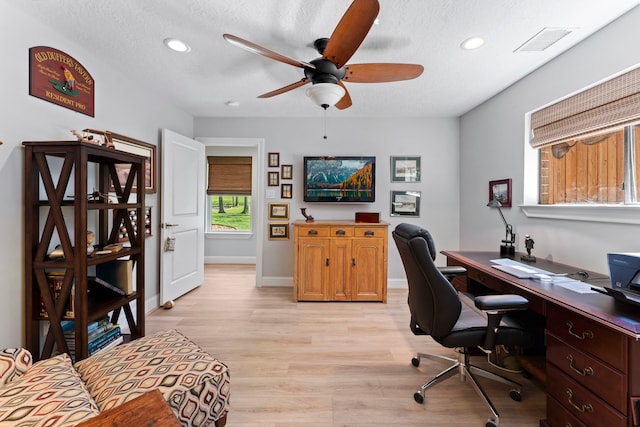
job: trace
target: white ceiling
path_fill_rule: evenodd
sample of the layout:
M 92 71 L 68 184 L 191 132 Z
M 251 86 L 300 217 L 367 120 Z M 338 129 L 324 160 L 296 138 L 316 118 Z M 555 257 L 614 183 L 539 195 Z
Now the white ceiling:
M 257 99 L 256 96 L 300 80 L 303 70 L 240 49 L 223 40 L 222 33 L 230 33 L 292 58 L 308 61 L 319 56 L 310 44 L 318 37 L 329 37 L 352 0 L 10 0 L 20 9 L 106 58 L 116 71 L 166 95 L 178 107 L 195 116 L 254 117 L 317 117 L 323 111 L 305 96 L 305 86 L 269 99 Z M 329 109 L 331 115 L 349 117 L 442 117 L 459 116 L 501 91 L 640 3 L 636 0 L 380 0 L 379 25 L 375 25 L 349 63 L 384 62 L 416 63 L 424 65 L 425 72 L 415 80 L 390 83 L 370 84 L 346 83 L 354 105 L 346 110 Z M 571 28 L 573 32 L 543 52 L 513 52 L 545 27 Z M 190 44 L 192 51 L 187 54 L 174 53 L 163 46 L 163 38 L 177 37 Z M 473 34 L 487 38 L 486 45 L 475 51 L 463 51 L 458 45 Z M 61 46 L 51 46 L 67 52 L 91 71 L 91 61 Z M 226 107 L 227 100 L 239 101 L 240 107 Z

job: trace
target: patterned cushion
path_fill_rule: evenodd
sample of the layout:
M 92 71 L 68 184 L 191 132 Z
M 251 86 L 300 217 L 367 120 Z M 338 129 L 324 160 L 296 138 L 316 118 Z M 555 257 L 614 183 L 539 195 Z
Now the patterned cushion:
M 228 410 L 229 390 L 229 376 L 227 366 L 203 351 L 195 344 L 176 330 L 170 330 L 138 339 L 76 363 L 76 367 L 101 411 L 117 406 L 138 396 L 154 389 L 159 389 L 182 424 L 186 426 L 207 426 L 226 414 Z
M 98 408 L 86 389 L 67 354 L 63 354 L 52 358 L 43 360 L 35 363 L 22 375 L 11 382 L 0 387 L 0 426 L 29 427 L 35 427 L 72 426 L 99 413 Z
M 0 351 L 0 385 L 6 384 L 25 373 L 32 363 L 32 355 L 28 350 L 20 348 L 8 348 Z

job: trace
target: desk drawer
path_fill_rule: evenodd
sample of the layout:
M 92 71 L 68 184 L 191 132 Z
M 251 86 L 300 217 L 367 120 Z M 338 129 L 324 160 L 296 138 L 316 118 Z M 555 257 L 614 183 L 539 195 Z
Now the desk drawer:
M 552 305 L 547 312 L 547 330 L 571 346 L 576 348 L 585 353 L 593 355 L 621 371 L 625 372 L 627 353 L 626 343 L 623 335 L 573 312 Z
M 576 382 L 566 375 L 552 364 L 547 364 L 547 393 L 558 401 L 571 414 L 587 425 L 594 426 L 623 427 L 627 427 L 627 418 L 597 397 L 587 389 Z
M 613 369 L 594 358 L 568 345 L 553 335 L 547 333 L 547 361 L 555 365 L 572 378 L 621 412 L 626 414 L 626 397 L 625 376 L 618 371 Z
M 555 399 L 547 394 L 547 424 L 553 427 L 588 427 L 575 417 L 568 411 Z

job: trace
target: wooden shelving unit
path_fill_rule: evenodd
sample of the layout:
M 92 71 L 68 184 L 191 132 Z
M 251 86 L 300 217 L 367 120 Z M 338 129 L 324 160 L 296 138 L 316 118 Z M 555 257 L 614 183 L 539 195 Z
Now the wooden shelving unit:
M 26 344 L 36 359 L 49 358 L 56 347 L 61 352 L 69 351 L 61 325 L 68 302 L 73 301 L 76 361 L 88 357 L 88 323 L 109 314 L 115 324 L 123 311 L 133 339 L 144 336 L 144 232 L 136 233 L 136 226 L 131 220 L 130 212 L 135 211 L 138 218 L 144 218 L 144 191 L 135 191 L 145 187 L 144 174 L 144 157 L 80 141 L 47 141 L 43 142 L 22 142 L 25 149 L 25 322 Z M 134 260 L 136 289 L 132 294 L 124 296 L 88 293 L 88 269 L 95 265 L 121 258 Z M 112 243 L 116 243 L 123 227 L 127 230 L 130 245 L 118 252 L 99 255 L 87 253 L 87 230 L 95 231 L 95 252 Z M 57 292 L 51 292 L 47 277 L 51 271 L 63 272 L 62 286 Z M 127 182 L 120 186 L 115 164 L 131 164 Z M 64 255 L 62 259 L 50 259 L 48 253 L 59 242 Z M 43 321 L 46 331 L 44 342 L 40 342 Z M 89 180 L 96 185 L 89 188 Z M 91 197 L 96 191 L 99 197 Z M 110 187 L 113 192 L 107 197 Z

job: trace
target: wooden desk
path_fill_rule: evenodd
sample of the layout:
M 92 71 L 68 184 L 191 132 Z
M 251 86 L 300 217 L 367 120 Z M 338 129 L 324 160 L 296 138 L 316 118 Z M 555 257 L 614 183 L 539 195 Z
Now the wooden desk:
M 546 324 L 547 413 L 545 419 L 540 421 L 540 425 L 553 427 L 578 426 L 634 427 L 632 412 L 632 400 L 640 397 L 640 307 L 618 302 L 609 296 L 598 293 L 581 293 L 547 282 L 530 279 L 520 279 L 492 268 L 490 260 L 501 258 L 498 252 L 443 251 L 449 265 L 464 266 L 468 272 L 466 277 L 459 277 L 453 282 L 457 289 L 475 292 L 492 291 L 522 295 L 530 301 L 530 309 L 544 317 Z M 539 259 L 533 266 L 555 273 L 573 274 L 583 269 Z M 589 277 L 585 282 L 600 286 L 608 286 L 607 276 L 588 271 Z M 520 253 L 512 258 L 520 262 Z

